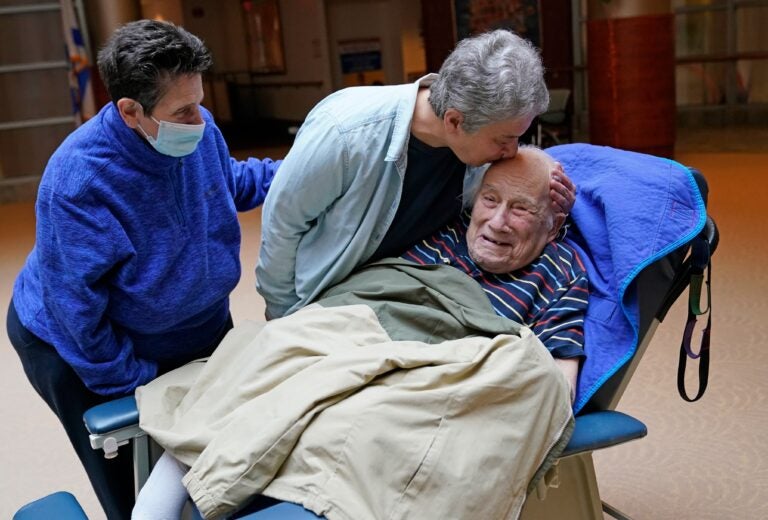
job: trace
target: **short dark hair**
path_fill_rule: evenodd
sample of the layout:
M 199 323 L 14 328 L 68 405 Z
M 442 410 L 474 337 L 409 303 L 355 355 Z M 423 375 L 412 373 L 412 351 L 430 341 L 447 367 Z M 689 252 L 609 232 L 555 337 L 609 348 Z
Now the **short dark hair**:
M 159 99 L 165 94 L 168 84 L 180 75 L 201 74 L 209 69 L 212 64 L 211 54 L 200 39 L 182 28 L 171 23 L 151 20 L 140 20 L 125 24 L 116 30 L 99 52 L 97 61 L 99 72 L 113 102 L 125 97 L 133 99 L 140 103 L 147 115 L 151 114 Z

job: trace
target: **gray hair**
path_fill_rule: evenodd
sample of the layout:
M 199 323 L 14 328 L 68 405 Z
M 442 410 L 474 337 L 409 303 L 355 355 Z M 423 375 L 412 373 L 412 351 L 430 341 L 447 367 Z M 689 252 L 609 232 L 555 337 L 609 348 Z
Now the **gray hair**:
M 99 52 L 97 62 L 100 74 L 113 102 L 125 97 L 133 99 L 141 104 L 146 114 L 150 115 L 171 82 L 179 76 L 190 74 L 201 74 L 211 67 L 212 59 L 209 51 L 198 37 L 171 23 L 151 20 L 140 20 L 128 23 L 117 29 Z
M 463 208 L 471 211 L 483 181 L 485 175 L 493 164 L 485 165 L 470 170 L 469 179 L 465 179 L 464 189 L 462 199 Z M 548 153 L 536 145 L 523 143 L 518 146 L 518 155 L 524 151 L 529 152 L 535 155 L 537 167 L 548 168 L 547 172 L 551 177 L 551 172 L 554 168 L 557 161 L 548 154 Z M 507 160 L 516 160 L 514 159 L 504 159 Z
M 507 30 L 499 29 L 462 40 L 441 66 L 437 80 L 430 87 L 430 103 L 436 115 L 442 119 L 448 109 L 454 108 L 464 116 L 463 130 L 471 134 L 487 124 L 530 115 L 534 116 L 546 111 L 549 101 L 549 96 L 544 80 L 544 69 L 538 50 L 529 42 Z

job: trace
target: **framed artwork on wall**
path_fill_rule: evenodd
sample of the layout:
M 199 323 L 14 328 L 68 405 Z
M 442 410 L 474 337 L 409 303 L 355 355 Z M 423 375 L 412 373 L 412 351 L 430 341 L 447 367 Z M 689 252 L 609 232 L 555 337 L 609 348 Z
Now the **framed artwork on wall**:
M 457 28 L 457 36 L 459 40 L 472 35 L 495 29 L 502 28 L 508 29 L 520 36 L 531 41 L 537 48 L 541 48 L 541 35 L 538 0 L 455 0 L 455 8 Z
M 278 0 L 241 0 L 244 21 L 249 71 L 253 73 L 274 74 L 285 73 L 285 64 L 280 16 Z
M 339 56 L 344 87 L 366 85 L 383 85 L 385 80 L 382 64 L 382 51 L 380 39 L 376 38 L 345 40 L 337 42 Z

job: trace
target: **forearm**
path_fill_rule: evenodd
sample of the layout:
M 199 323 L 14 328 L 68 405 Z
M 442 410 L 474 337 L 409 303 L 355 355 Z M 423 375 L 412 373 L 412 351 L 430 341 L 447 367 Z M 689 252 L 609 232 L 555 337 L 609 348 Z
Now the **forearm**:
M 256 270 L 256 288 L 266 302 L 266 319 L 281 317 L 299 300 L 295 288 L 295 271 L 296 251 L 298 247 L 298 241 L 274 232 L 275 228 L 270 226 L 270 220 L 265 212 L 263 220 L 262 243 Z
M 570 388 L 571 404 L 574 400 L 579 368 L 579 358 L 555 358 L 555 362 L 557 366 L 562 372 L 568 382 L 569 382 Z
M 233 158 L 229 160 L 234 190 L 233 195 L 237 211 L 243 211 L 252 209 L 263 204 L 270 188 L 275 175 L 282 161 L 274 161 L 268 158 L 260 159 L 252 158 L 242 161 L 238 161 Z

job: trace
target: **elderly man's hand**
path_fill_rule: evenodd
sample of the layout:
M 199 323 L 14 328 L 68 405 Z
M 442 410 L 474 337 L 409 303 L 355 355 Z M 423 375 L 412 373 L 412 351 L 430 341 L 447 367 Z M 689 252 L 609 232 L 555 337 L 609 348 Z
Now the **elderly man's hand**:
M 552 202 L 552 207 L 555 214 L 560 214 L 565 216 L 569 214 L 575 202 L 576 188 L 574 184 L 571 180 L 565 173 L 560 163 L 556 163 L 555 169 L 551 172 L 550 189 L 550 195 Z
M 577 382 L 579 367 L 579 360 L 576 358 L 565 359 L 555 358 L 555 362 L 558 367 L 563 373 L 569 383 L 571 403 L 573 404 L 575 397 L 575 391 Z

